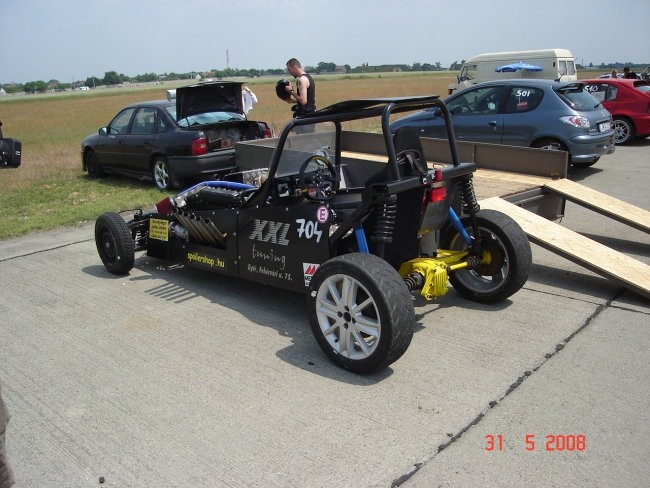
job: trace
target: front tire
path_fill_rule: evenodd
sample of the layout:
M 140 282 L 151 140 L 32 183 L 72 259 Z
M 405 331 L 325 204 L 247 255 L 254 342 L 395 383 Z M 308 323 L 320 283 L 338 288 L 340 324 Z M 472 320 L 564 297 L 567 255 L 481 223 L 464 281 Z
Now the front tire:
M 84 159 L 85 165 L 89 178 L 94 179 L 98 178 L 104 175 L 104 173 L 96 154 L 92 150 L 88 150 L 85 154 Z
M 624 145 L 629 143 L 634 137 L 635 130 L 633 124 L 629 119 L 623 117 L 619 117 L 613 119 L 613 127 L 615 131 L 614 139 L 614 143 L 618 145 Z
M 359 374 L 369 374 L 384 368 L 394 362 L 405 353 L 411 341 L 415 322 L 415 315 L 411 296 L 403 280 L 385 260 L 370 254 L 352 253 L 333 258 L 321 265 L 312 280 L 308 297 L 310 324 L 314 335 L 319 345 L 330 359 L 339 366 Z
M 95 237 L 96 247 L 102 261 L 107 270 L 113 274 L 120 275 L 127 275 L 134 265 L 135 249 L 134 242 L 130 230 L 125 222 L 119 214 L 108 212 L 99 216 L 96 222 L 95 229 Z
M 464 297 L 480 303 L 494 303 L 504 300 L 519 290 L 527 280 L 532 264 L 532 254 L 528 238 L 519 225 L 510 217 L 500 212 L 492 210 L 481 210 L 476 215 L 479 234 L 482 242 L 483 262 L 477 269 L 462 269 L 451 272 L 449 279 L 453 287 Z M 442 233 L 440 247 L 444 249 L 461 250 L 467 249 L 467 244 L 454 227 L 450 226 Z M 471 220 L 468 216 L 460 220 L 468 233 L 472 234 Z

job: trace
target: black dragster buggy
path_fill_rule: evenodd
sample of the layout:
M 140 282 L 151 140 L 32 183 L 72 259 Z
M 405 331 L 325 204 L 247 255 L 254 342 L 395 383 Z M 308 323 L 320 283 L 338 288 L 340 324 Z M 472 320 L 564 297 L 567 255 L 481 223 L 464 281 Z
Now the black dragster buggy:
M 144 250 L 151 256 L 306 294 L 312 330 L 321 348 L 336 364 L 358 373 L 369 373 L 385 367 L 403 355 L 411 342 L 415 321 L 412 291 L 418 290 L 427 300 L 446 294 L 448 280 L 461 295 L 484 304 L 503 300 L 519 290 L 527 279 L 531 264 L 531 252 L 527 236 L 510 217 L 495 211 L 479 209 L 472 182 L 475 163 L 459 163 L 449 111 L 436 96 L 344 101 L 288 123 L 272 148 L 256 161 L 240 159 L 238 172 L 198 184 L 158 203 L 152 211 L 139 211 L 128 224 L 117 213 L 105 213 L 97 219 L 95 233 L 97 248 L 105 267 L 114 274 L 126 274 L 133 268 L 135 251 Z M 418 133 L 409 126 L 390 133 L 390 118 L 392 114 L 438 106 L 446 120 L 452 163 L 440 164 L 427 162 Z M 381 135 L 342 130 L 345 123 L 371 117 L 380 120 Z M 367 140 L 380 138 L 385 154 L 367 155 Z

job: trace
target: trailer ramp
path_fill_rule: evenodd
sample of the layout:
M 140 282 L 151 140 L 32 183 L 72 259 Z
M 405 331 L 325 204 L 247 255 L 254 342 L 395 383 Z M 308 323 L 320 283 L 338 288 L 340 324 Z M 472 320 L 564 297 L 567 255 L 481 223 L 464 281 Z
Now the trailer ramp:
M 552 192 L 562 195 L 566 199 L 589 209 L 635 228 L 646 233 L 650 233 L 650 212 L 610 196 L 564 178 L 544 182 L 544 187 Z
M 499 197 L 492 197 L 479 201 L 481 208 L 491 209 L 500 211 L 510 216 L 520 225 L 531 241 L 542 247 L 638 293 L 643 296 L 650 299 L 650 266 L 612 249 L 536 214 L 522 208 Z M 558 188 L 562 186 L 566 187 L 571 185 L 559 184 Z M 641 209 L 634 207 L 638 211 L 648 213 Z M 571 198 L 575 197 L 574 191 Z M 576 185 L 583 189 L 582 185 Z

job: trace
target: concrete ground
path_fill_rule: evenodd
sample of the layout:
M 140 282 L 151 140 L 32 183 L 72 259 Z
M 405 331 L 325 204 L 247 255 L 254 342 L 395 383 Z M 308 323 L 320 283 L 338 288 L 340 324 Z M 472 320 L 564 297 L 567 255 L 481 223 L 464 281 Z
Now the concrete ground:
M 19 488 L 48 486 L 169 487 L 312 487 L 627 486 L 650 487 L 650 334 L 650 301 L 533 245 L 533 271 L 524 288 L 500 306 L 485 306 L 464 300 L 453 290 L 435 302 L 416 301 L 417 329 L 408 352 L 383 373 L 363 378 L 337 368 L 326 359 L 311 335 L 302 298 L 296 295 L 169 264 L 140 255 L 130 276 L 116 277 L 106 272 L 95 250 L 92 224 L 0 242 L 0 273 L 4 285 L 0 305 L 0 378 L 3 395 L 13 415 L 7 431 L 7 445 Z M 618 150 L 589 169 L 571 169 L 570 178 L 649 210 L 650 141 L 644 140 Z M 570 204 L 562 224 L 650 264 L 649 236 Z

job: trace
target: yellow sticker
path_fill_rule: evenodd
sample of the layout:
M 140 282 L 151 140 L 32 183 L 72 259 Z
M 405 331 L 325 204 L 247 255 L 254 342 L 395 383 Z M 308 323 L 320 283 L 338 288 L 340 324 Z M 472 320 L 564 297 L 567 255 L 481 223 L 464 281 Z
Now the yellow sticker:
M 149 238 L 164 241 L 168 241 L 168 220 L 150 218 L 149 233 Z
M 198 263 L 206 265 L 212 268 L 216 267 L 225 269 L 225 262 L 223 259 L 211 257 L 194 252 L 188 252 L 186 255 L 186 260 L 190 263 Z

